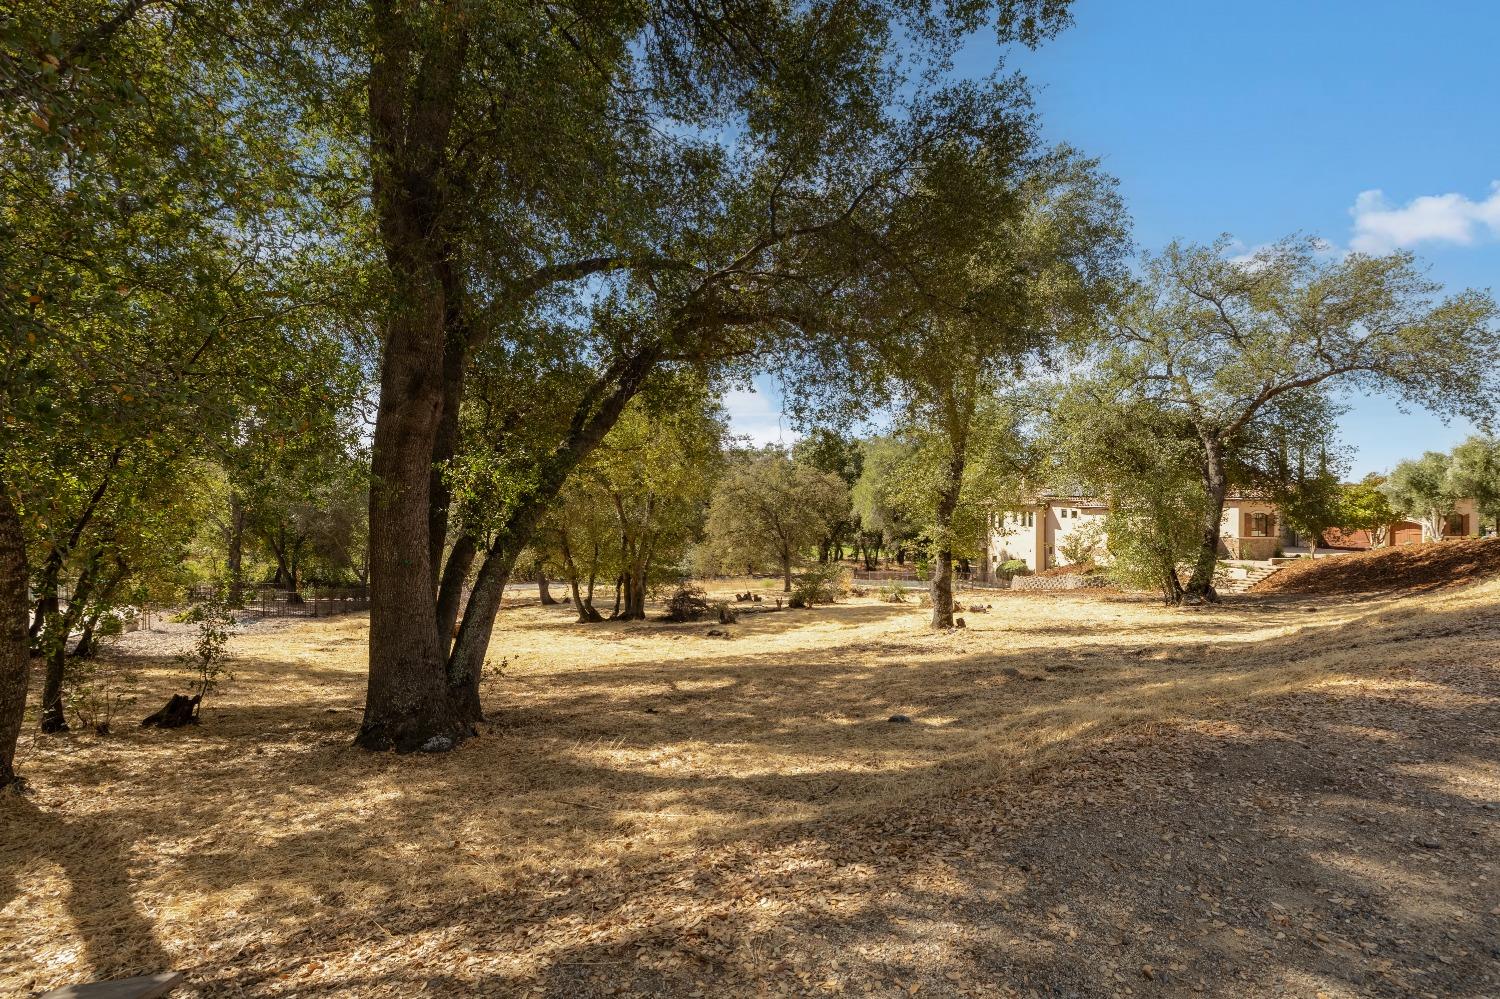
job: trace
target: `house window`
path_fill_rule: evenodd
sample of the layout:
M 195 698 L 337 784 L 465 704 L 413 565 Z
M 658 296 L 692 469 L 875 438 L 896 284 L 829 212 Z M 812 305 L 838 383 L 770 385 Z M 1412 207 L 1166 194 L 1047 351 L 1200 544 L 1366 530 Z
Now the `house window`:
M 1455 513 L 1448 516 L 1444 530 L 1446 536 L 1463 536 L 1467 534 L 1467 516 Z
M 1270 536 L 1271 520 L 1270 515 L 1263 513 L 1252 513 L 1250 517 L 1250 525 L 1249 536 L 1254 537 L 1266 537 Z

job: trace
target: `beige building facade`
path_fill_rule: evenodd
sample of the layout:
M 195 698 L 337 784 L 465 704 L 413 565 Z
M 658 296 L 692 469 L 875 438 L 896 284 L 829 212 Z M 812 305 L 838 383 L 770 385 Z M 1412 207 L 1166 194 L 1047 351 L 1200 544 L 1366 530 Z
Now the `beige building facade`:
M 1021 560 L 1032 571 L 1069 565 L 1068 542 L 1081 531 L 1092 530 L 1103 540 L 1103 523 L 1109 509 L 1101 499 L 1083 496 L 1042 493 L 1032 503 L 1015 510 L 997 511 L 989 517 L 987 545 L 980 578 L 991 578 L 1006 561 Z M 1284 527 L 1273 502 L 1237 492 L 1226 499 L 1221 524 L 1220 554 L 1226 559 L 1268 560 L 1299 540 Z M 1460 500 L 1446 525 L 1445 537 L 1477 536 L 1482 532 L 1473 500 Z M 1424 540 L 1421 526 L 1402 520 L 1391 527 L 1385 544 L 1400 545 Z M 1336 541 L 1325 539 L 1322 545 L 1338 545 Z M 1364 543 L 1345 547 L 1369 547 Z

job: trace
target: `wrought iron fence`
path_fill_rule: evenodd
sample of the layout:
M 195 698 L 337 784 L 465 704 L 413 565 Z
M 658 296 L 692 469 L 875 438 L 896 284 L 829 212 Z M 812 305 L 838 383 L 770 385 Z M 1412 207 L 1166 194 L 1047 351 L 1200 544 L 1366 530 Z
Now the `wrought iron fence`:
M 299 590 L 289 590 L 264 587 L 248 587 L 241 591 L 240 607 L 243 611 L 266 617 L 326 617 L 367 610 L 369 606 L 368 587 L 312 587 Z M 210 587 L 194 587 L 190 595 L 194 601 L 206 599 L 211 593 Z

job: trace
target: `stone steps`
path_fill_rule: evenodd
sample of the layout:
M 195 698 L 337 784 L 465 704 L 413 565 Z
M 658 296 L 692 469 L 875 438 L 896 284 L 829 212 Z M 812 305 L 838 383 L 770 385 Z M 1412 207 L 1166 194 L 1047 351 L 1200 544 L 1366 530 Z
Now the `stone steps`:
M 1282 569 L 1283 565 L 1272 565 L 1267 567 L 1259 567 L 1248 570 L 1244 578 L 1232 578 L 1219 588 L 1222 592 L 1233 593 L 1244 593 L 1259 582 L 1274 575 Z

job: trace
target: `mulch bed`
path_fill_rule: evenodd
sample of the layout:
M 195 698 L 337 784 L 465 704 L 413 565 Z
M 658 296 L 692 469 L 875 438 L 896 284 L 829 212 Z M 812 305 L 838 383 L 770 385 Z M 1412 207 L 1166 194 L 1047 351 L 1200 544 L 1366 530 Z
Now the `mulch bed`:
M 1500 537 L 1453 539 L 1416 545 L 1378 549 L 1292 563 L 1251 588 L 1251 592 L 1262 594 L 1306 595 L 1331 595 L 1402 591 L 1424 591 L 1472 583 L 1500 575 Z

